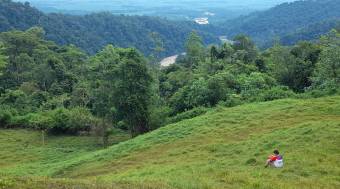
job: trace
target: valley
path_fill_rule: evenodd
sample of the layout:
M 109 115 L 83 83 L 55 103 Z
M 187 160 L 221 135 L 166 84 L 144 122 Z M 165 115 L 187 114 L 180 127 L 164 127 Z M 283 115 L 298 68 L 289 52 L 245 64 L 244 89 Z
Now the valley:
M 162 1 L 130 0 L 71 0 L 32 0 L 28 2 L 9 0 L 0 0 L 0 189 L 336 189 L 340 187 L 340 0 L 300 0 L 296 1 L 272 0 L 226 1 L 188 0 Z

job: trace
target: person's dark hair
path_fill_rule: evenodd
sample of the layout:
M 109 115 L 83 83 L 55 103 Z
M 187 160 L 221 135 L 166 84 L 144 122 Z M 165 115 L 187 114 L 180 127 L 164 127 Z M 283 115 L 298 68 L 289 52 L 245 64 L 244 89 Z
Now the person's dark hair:
M 279 151 L 278 150 L 274 150 L 274 154 L 277 155 L 279 155 Z

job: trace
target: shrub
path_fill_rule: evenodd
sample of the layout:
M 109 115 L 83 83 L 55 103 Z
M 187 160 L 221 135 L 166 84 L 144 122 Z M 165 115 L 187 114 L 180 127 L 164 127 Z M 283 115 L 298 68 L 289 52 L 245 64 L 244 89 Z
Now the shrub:
M 39 130 L 46 130 L 53 125 L 52 121 L 54 121 L 48 116 L 42 115 L 38 113 L 31 113 L 23 116 L 16 116 L 12 118 L 10 122 L 10 126 L 13 127 L 27 128 Z
M 123 121 L 119 121 L 116 126 L 118 128 L 124 130 L 128 130 L 128 125 Z
M 97 120 L 87 109 L 83 108 L 77 108 L 71 109 L 59 108 L 54 110 L 27 114 L 23 116 L 16 116 L 10 119 L 10 123 L 8 125 L 15 127 L 27 128 L 39 130 L 45 130 L 52 134 L 76 134 L 81 131 L 89 131 L 93 125 L 95 125 Z
M 277 86 L 265 91 L 264 91 L 259 95 L 262 101 L 270 101 L 278 99 L 288 98 L 290 97 L 294 97 L 297 95 L 294 92 L 287 87 L 279 86 Z
M 171 109 L 168 107 L 164 106 L 164 107 L 153 108 L 150 114 L 149 123 L 150 130 L 154 130 L 163 126 L 167 124 L 168 118 L 171 113 Z
M 10 122 L 12 118 L 12 113 L 10 111 L 3 109 L 1 109 L 0 112 L 0 127 L 7 127 L 7 126 Z
M 232 107 L 243 104 L 244 102 L 243 103 L 241 95 L 233 94 L 227 96 L 229 97 L 224 101 L 219 102 L 219 105 L 227 107 Z
M 67 124 L 68 126 L 68 132 L 72 133 L 76 133 L 80 131 L 88 131 L 92 128 L 90 127 L 94 125 L 97 123 L 98 119 L 93 116 L 88 109 L 77 107 L 79 108 L 74 108 L 70 110 L 69 111 L 69 116 Z
M 202 107 L 198 107 L 196 108 L 195 108 L 191 110 L 178 114 L 176 116 L 169 118 L 169 119 L 168 123 L 170 124 L 171 123 L 175 123 L 186 119 L 190 119 L 198 116 L 201 115 L 205 114 L 208 110 L 208 108 Z

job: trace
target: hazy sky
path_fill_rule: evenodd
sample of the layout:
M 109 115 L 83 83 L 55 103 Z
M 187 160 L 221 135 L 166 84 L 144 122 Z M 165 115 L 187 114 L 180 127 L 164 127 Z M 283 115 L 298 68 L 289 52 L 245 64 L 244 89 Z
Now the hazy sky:
M 293 0 L 17 0 L 20 1 L 29 1 L 32 5 L 40 7 L 51 7 L 59 9 L 70 10 L 85 10 L 89 11 L 94 10 L 96 11 L 101 10 L 112 10 L 123 7 L 133 7 L 150 8 L 166 6 L 172 6 L 184 8 L 190 8 L 191 6 L 205 8 L 213 7 L 226 8 L 230 8 L 245 7 L 255 9 L 268 8 L 284 2 L 295 1 Z

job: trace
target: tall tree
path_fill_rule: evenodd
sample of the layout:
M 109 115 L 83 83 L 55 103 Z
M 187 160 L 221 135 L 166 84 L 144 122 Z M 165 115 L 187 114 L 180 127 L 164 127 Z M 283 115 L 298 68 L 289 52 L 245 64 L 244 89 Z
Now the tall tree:
M 233 46 L 234 50 L 239 51 L 244 51 L 244 56 L 243 60 L 245 63 L 249 63 L 254 61 L 256 59 L 257 53 L 258 53 L 254 42 L 248 37 L 244 35 L 239 35 L 235 37 L 234 40 Z
M 3 54 L 3 50 L 4 48 L 2 44 L 0 44 L 0 77 L 3 73 L 3 69 L 6 67 L 7 61 L 6 55 L 5 57 Z
M 198 65 L 201 60 L 203 59 L 204 55 L 204 46 L 201 37 L 195 32 L 191 32 L 191 33 L 189 36 L 188 40 L 187 40 L 185 45 L 187 56 L 186 66 L 190 68 L 192 68 Z
M 125 53 L 127 58 L 122 60 L 118 67 L 117 76 L 116 90 L 114 95 L 115 99 L 116 108 L 124 122 L 128 124 L 130 130 L 133 137 L 145 133 L 149 131 L 149 105 L 152 94 L 150 93 L 151 91 L 152 78 L 148 71 L 147 64 L 143 58 L 141 54 L 134 49 L 127 49 Z
M 314 84 L 321 85 L 331 85 L 338 88 L 340 87 L 340 47 L 338 46 L 329 46 L 331 47 L 326 47 L 321 54 L 320 60 L 317 64 L 317 67 L 315 71 L 315 77 L 313 78 Z
M 154 44 L 152 55 L 156 60 L 157 61 L 159 61 L 163 52 L 165 51 L 164 43 L 159 33 L 155 32 L 151 32 L 153 33 L 150 33 L 150 36 Z

